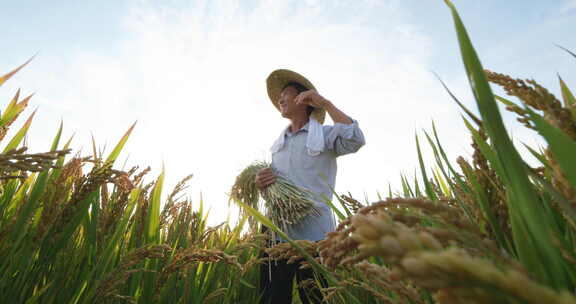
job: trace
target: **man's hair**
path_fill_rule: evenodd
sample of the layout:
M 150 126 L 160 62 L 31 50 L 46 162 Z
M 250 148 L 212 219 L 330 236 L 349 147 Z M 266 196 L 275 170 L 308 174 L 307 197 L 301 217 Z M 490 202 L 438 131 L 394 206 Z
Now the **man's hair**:
M 286 84 L 282 89 L 283 90 L 287 87 L 291 86 L 295 88 L 299 94 L 305 91 L 310 90 L 308 88 L 301 84 L 297 82 L 290 82 Z
M 299 94 L 308 90 L 309 90 L 308 88 L 301 84 L 297 82 L 289 82 L 281 89 L 284 90 L 285 88 L 290 86 L 296 89 L 297 93 Z M 308 106 L 307 109 L 307 113 L 309 117 L 313 111 L 316 109 L 312 106 Z

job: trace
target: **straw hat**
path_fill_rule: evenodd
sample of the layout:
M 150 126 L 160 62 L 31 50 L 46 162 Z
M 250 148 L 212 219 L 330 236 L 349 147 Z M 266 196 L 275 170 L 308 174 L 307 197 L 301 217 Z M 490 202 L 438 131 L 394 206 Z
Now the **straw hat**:
M 314 85 L 307 79 L 303 76 L 293 71 L 285 69 L 279 69 L 274 71 L 270 74 L 266 80 L 268 95 L 274 106 L 280 111 L 278 102 L 282 90 L 287 84 L 291 82 L 295 82 L 300 84 L 309 89 L 315 89 Z M 324 122 L 325 116 L 325 110 L 320 108 L 315 108 L 311 115 L 321 124 Z

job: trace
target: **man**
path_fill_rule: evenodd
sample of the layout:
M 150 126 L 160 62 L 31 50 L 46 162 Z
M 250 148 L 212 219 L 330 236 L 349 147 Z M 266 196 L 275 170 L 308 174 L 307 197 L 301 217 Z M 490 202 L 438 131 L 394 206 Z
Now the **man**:
M 313 200 L 320 211 L 320 215 L 311 215 L 291 226 L 285 232 L 291 239 L 317 241 L 323 239 L 326 233 L 335 230 L 335 222 L 333 214 L 329 206 L 323 202 L 323 197 L 331 199 L 336 177 L 337 167 L 336 160 L 338 156 L 355 152 L 366 143 L 357 122 L 338 109 L 332 102 L 320 95 L 310 81 L 298 73 L 289 70 L 281 69 L 271 73 L 266 81 L 268 94 L 273 104 L 280 112 L 283 117 L 290 120 L 290 124 L 281 134 L 272 147 L 272 169 L 264 169 L 257 173 L 256 182 L 258 188 L 263 189 L 274 183 L 277 175 L 284 177 L 297 186 L 311 191 L 314 195 Z M 315 279 L 311 270 L 299 270 L 297 264 L 288 264 L 284 261 L 274 261 L 262 265 L 260 287 L 262 294 L 261 303 L 292 303 L 292 282 L 295 275 L 299 283 L 308 279 Z M 311 289 L 298 288 L 302 303 L 321 303 L 322 294 L 314 284 Z M 326 111 L 334 122 L 334 126 L 323 126 Z

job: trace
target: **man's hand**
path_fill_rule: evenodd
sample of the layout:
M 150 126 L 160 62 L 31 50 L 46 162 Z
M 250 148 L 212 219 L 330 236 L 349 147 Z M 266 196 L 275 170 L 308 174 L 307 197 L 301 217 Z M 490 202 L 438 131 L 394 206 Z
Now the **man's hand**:
M 261 169 L 257 174 L 255 180 L 256 185 L 258 189 L 262 190 L 272 184 L 276 182 L 276 176 L 273 172 L 271 168 L 264 168 L 266 169 Z
M 303 92 L 299 94 L 295 97 L 295 101 L 297 105 L 300 104 L 304 104 L 312 106 L 312 107 L 325 109 L 331 105 L 330 101 L 329 101 L 323 97 L 315 90 L 311 89 Z
M 335 123 L 352 124 L 353 122 L 348 116 L 341 111 L 328 100 L 322 96 L 315 90 L 311 89 L 303 92 L 296 96 L 295 99 L 296 104 L 304 104 L 318 108 L 324 109 L 330 116 Z

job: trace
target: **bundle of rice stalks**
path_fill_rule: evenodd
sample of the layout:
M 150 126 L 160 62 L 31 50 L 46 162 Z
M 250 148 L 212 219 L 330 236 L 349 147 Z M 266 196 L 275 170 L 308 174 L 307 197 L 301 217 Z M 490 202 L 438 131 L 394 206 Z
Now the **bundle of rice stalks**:
M 281 176 L 276 176 L 276 182 L 267 187 L 261 191 L 257 188 L 255 180 L 258 172 L 263 169 L 270 168 L 270 164 L 262 161 L 257 161 L 246 168 L 238 175 L 231 191 L 231 199 L 257 209 L 266 215 L 276 226 L 285 231 L 289 225 L 295 224 L 308 215 L 319 215 L 319 211 L 316 207 L 311 199 L 311 192 L 296 186 Z

